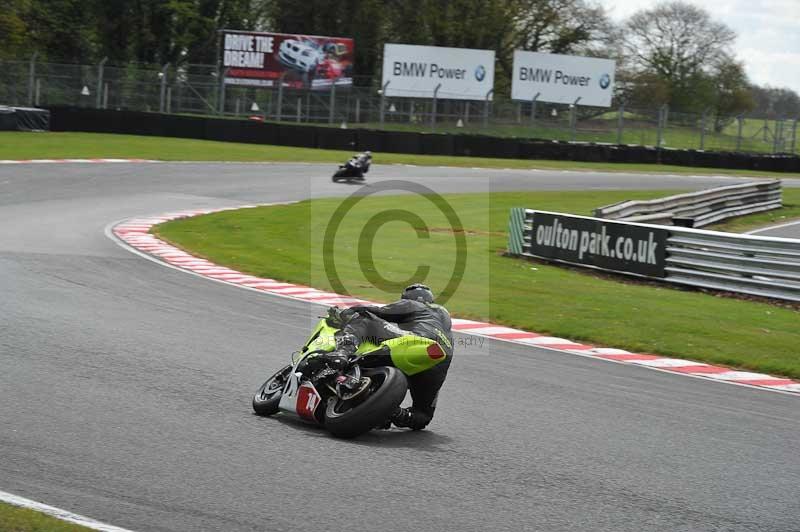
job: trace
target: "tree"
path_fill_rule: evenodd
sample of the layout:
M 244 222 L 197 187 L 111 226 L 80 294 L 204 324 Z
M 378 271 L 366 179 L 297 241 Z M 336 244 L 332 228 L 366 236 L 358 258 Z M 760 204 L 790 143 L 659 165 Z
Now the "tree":
M 621 36 L 622 46 L 634 72 L 647 72 L 657 76 L 665 82 L 669 90 L 669 103 L 688 111 L 697 111 L 706 107 L 712 98 L 710 92 L 709 77 L 721 62 L 730 57 L 729 50 L 735 39 L 735 33 L 724 24 L 714 21 L 705 10 L 681 1 L 675 1 L 637 12 L 625 22 Z
M 712 109 L 715 117 L 714 130 L 720 132 L 732 121 L 734 116 L 752 109 L 755 104 L 744 69 L 743 64 L 731 58 L 726 58 L 718 63 L 711 78 L 714 88 L 714 96 Z
M 27 25 L 24 19 L 29 8 L 28 0 L 4 0 L 2 9 L 0 7 L 0 58 L 17 59 L 24 55 L 27 55 L 26 44 L 28 43 L 27 34 Z
M 800 117 L 800 96 L 793 90 L 786 88 L 778 88 L 767 86 L 758 86 L 752 85 L 750 89 L 752 93 L 754 101 L 754 112 L 759 116 L 774 118 L 777 117 Z
M 581 53 L 591 53 L 608 38 L 612 30 L 612 25 L 602 7 L 582 0 L 519 0 L 515 2 L 514 33 L 513 42 L 516 48 L 532 51 L 545 51 L 562 54 Z
M 93 62 L 97 54 L 95 25 L 98 0 L 30 0 L 30 8 L 27 13 L 25 21 L 27 26 L 29 42 L 41 53 L 40 58 L 53 62 L 72 63 L 88 63 Z

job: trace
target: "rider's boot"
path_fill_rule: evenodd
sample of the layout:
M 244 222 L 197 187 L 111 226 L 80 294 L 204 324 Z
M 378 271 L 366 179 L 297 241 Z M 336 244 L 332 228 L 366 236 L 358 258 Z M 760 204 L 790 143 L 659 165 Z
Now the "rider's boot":
M 349 362 L 349 358 L 355 353 L 359 345 L 359 341 L 357 337 L 350 333 L 340 331 L 335 334 L 336 348 L 335 350 L 325 355 L 328 365 L 333 368 L 341 371 L 347 368 Z

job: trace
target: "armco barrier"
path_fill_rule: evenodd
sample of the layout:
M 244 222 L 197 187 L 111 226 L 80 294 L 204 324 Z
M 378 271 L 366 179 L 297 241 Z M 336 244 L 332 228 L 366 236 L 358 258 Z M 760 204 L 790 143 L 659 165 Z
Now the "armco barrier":
M 782 204 L 782 187 L 780 179 L 771 181 L 761 181 L 727 186 L 680 194 L 658 199 L 646 200 L 624 201 L 595 209 L 594 214 L 597 218 L 635 222 L 642 222 L 672 225 L 675 218 L 685 221 L 691 220 L 694 227 L 702 227 L 719 221 L 738 216 L 780 208 Z
M 686 228 L 627 222 L 516 208 L 510 211 L 508 254 L 536 258 L 660 280 L 671 283 L 800 302 L 800 240 L 726 233 Z
M 56 131 L 77 131 L 152 135 L 303 147 L 355 150 L 370 150 L 378 152 L 512 158 L 661 164 L 777 171 L 782 172 L 800 172 L 800 157 L 776 155 L 753 155 L 685 150 L 657 149 L 652 147 L 559 142 L 475 135 L 341 129 L 318 126 L 283 123 L 260 123 L 254 121 L 127 111 L 119 111 L 69 107 L 52 107 L 51 112 L 51 130 Z

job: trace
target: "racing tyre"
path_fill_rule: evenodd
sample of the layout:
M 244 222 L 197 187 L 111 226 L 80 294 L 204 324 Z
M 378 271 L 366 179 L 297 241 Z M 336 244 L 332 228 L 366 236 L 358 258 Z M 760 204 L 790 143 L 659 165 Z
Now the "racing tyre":
M 293 366 L 287 365 L 267 380 L 259 389 L 255 394 L 252 402 L 255 413 L 262 416 L 269 416 L 278 412 L 278 407 L 286 381 Z
M 346 171 L 344 170 L 338 170 L 332 177 L 332 181 L 336 183 L 340 181 L 340 179 L 345 179 L 346 177 Z
M 404 399 L 408 387 L 405 375 L 395 367 L 362 368 L 362 376 L 369 377 L 372 381 L 364 397 L 357 397 L 348 401 L 344 401 L 337 397 L 330 398 L 325 411 L 325 426 L 334 436 L 342 438 L 352 438 L 367 432 L 373 428 L 384 423 Z

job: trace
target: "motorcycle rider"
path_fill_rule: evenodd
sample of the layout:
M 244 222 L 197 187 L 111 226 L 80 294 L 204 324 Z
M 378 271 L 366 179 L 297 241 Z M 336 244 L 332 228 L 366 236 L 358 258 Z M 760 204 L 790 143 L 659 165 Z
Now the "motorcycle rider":
M 355 155 L 354 157 L 361 165 L 362 171 L 365 175 L 367 173 L 371 165 L 372 159 L 371 151 L 367 150 L 367 151 Z
M 347 164 L 356 172 L 355 178 L 364 182 L 364 175 L 368 172 L 371 165 L 372 159 L 371 151 L 364 151 L 366 152 L 354 154 Z
M 423 284 L 412 284 L 403 291 L 400 300 L 383 306 L 357 306 L 346 309 L 333 311 L 334 320 L 339 319 L 342 326 L 336 334 L 337 349 L 326 356 L 331 367 L 343 366 L 361 342 L 368 340 L 377 344 L 388 339 L 414 335 L 434 340 L 441 346 L 445 354 L 445 360 L 426 371 L 407 377 L 413 403 L 411 407 L 397 409 L 383 428 L 389 428 L 389 424 L 419 430 L 428 425 L 433 416 L 439 391 L 446 378 L 453 354 L 453 341 L 450 315 L 445 308 L 434 303 L 434 297 L 429 287 Z M 390 354 L 387 352 L 367 355 L 360 364 L 365 367 L 393 365 Z

